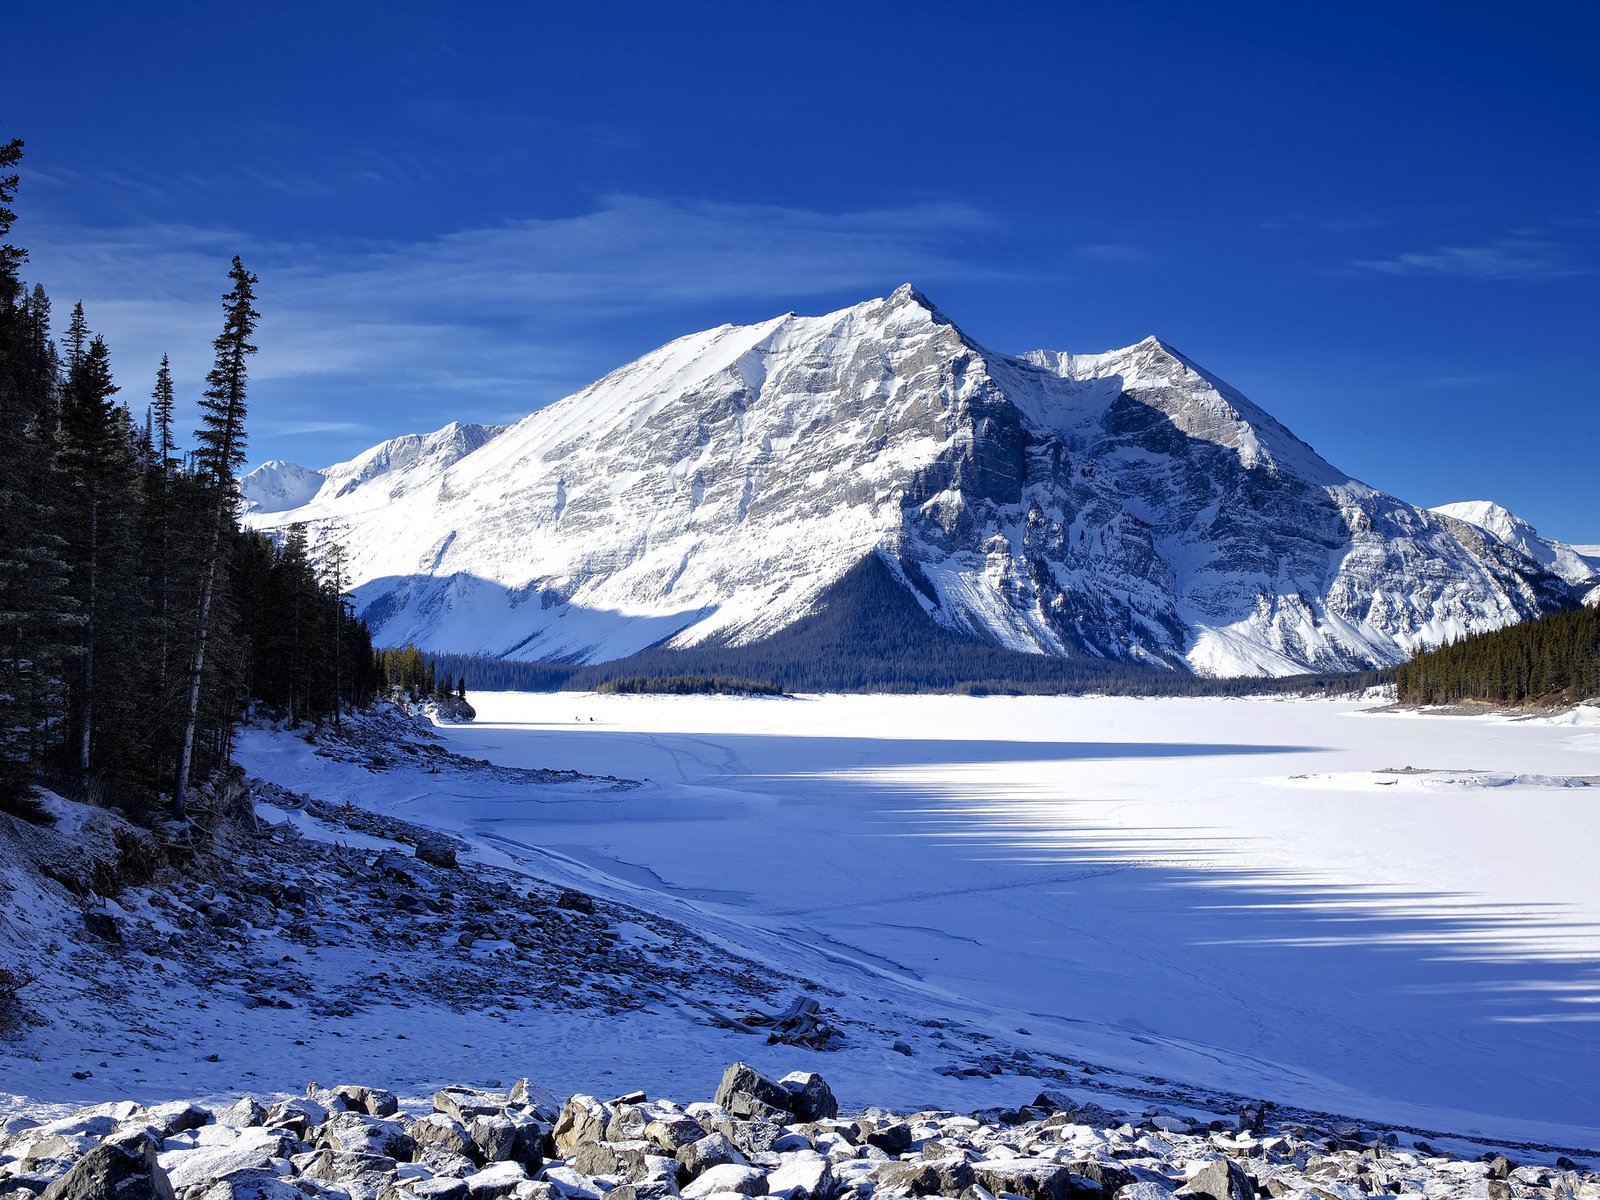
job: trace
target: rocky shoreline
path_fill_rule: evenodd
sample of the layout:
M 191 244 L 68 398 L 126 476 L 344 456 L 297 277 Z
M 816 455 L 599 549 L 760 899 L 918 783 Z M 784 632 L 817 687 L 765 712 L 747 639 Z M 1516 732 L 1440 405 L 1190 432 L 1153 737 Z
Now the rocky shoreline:
M 937 1196 L 973 1200 L 1346 1200 L 1375 1195 L 1566 1200 L 1600 1199 L 1600 1174 L 1565 1157 L 1550 1164 L 1518 1164 L 1500 1155 L 1461 1159 L 1395 1133 L 1277 1121 L 1265 1106 L 1249 1106 L 1228 1122 L 1120 1114 L 1049 1091 L 1021 1109 L 896 1114 L 873 1108 L 846 1116 L 823 1077 L 807 1071 L 772 1080 L 742 1062 L 728 1067 L 711 1102 L 682 1105 L 636 1092 L 607 1101 L 576 1094 L 558 1108 L 538 1101 L 525 1080 L 503 1093 L 447 1086 L 425 1104 L 404 1104 L 390 1091 L 366 1086 L 309 1087 L 304 1096 L 267 1103 L 247 1097 L 213 1110 L 185 1100 L 142 1108 L 130 1102 L 98 1105 L 44 1123 L 18 1114 L 0 1124 L 0 1198 L 38 1200 L 722 1200 L 763 1196 L 792 1200 L 860 1200 Z

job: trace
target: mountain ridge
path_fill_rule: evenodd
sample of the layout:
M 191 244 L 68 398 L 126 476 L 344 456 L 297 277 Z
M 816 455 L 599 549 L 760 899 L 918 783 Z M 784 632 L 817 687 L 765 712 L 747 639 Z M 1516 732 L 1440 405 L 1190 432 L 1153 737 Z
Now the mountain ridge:
M 912 285 L 884 297 L 812 318 L 789 313 L 749 326 L 725 325 L 676 339 L 546 408 L 463 447 L 453 425 L 415 440 L 442 439 L 443 451 L 407 457 L 402 488 L 371 468 L 388 442 L 324 474 L 361 478 L 351 495 L 324 484 L 311 504 L 249 516 L 263 529 L 305 522 L 315 545 L 344 540 L 360 604 L 380 641 L 513 658 L 599 663 L 658 645 L 754 644 L 796 623 L 857 563 L 876 553 L 922 608 L 942 627 L 1013 650 L 1225 674 L 1285 674 L 1394 664 L 1417 648 L 1573 602 L 1570 588 L 1524 551 L 1448 514 L 1426 512 L 1350 478 L 1248 398 L 1156 337 L 1104 354 L 996 354 L 969 337 Z

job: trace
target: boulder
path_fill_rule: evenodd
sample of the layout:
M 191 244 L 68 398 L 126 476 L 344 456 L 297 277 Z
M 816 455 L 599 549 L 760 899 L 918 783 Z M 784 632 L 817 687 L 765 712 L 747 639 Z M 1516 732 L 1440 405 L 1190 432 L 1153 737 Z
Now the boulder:
M 681 1148 L 705 1136 L 706 1132 L 700 1124 L 688 1115 L 659 1117 L 646 1125 L 644 1132 L 645 1137 L 668 1154 L 676 1155 Z
M 368 1116 L 363 1112 L 345 1111 L 335 1113 L 316 1130 L 313 1137 L 307 1139 L 317 1146 L 348 1153 L 374 1155 L 407 1162 L 415 1155 L 415 1143 L 401 1122 Z
M 332 1089 L 333 1094 L 343 1100 L 350 1111 L 362 1112 L 374 1117 L 388 1117 L 398 1113 L 398 1100 L 394 1093 L 384 1089 L 345 1084 Z
M 216 1120 L 218 1124 L 238 1129 L 261 1126 L 266 1123 L 267 1109 L 251 1097 L 244 1097 L 216 1114 Z
M 1124 1168 L 1095 1160 L 1081 1160 L 1067 1163 L 1068 1169 L 1075 1175 L 1100 1185 L 1107 1196 L 1111 1196 L 1122 1188 L 1137 1182 L 1134 1173 Z
M 737 1062 L 726 1068 L 713 1100 L 735 1117 L 765 1119 L 781 1118 L 779 1122 L 793 1117 L 792 1098 L 788 1090 L 744 1062 Z
M 855 1124 L 855 1135 L 857 1144 L 875 1147 L 890 1155 L 898 1155 L 908 1152 L 912 1147 L 914 1139 L 910 1126 L 902 1121 L 881 1122 L 869 1117 L 864 1117 Z
M 303 1194 L 290 1184 L 280 1179 L 274 1168 L 250 1168 L 234 1172 L 187 1193 L 184 1200 L 304 1200 Z
M 712 1133 L 680 1148 L 675 1156 L 691 1177 L 696 1177 L 708 1170 L 721 1165 L 748 1165 L 747 1160 L 739 1149 L 722 1133 Z
M 838 1192 L 838 1185 L 828 1159 L 812 1150 L 803 1150 L 784 1156 L 778 1169 L 769 1173 L 766 1180 L 767 1195 L 788 1200 L 830 1200 Z
M 444 835 L 420 833 L 414 845 L 414 854 L 417 859 L 434 866 L 444 868 L 454 868 L 458 865 L 455 844 Z
M 470 1156 L 473 1152 L 474 1142 L 458 1119 L 436 1111 L 416 1119 L 405 1127 L 413 1141 L 417 1153 L 431 1149 L 443 1150 L 455 1155 Z
M 660 1179 L 652 1179 L 621 1184 L 607 1194 L 607 1200 L 676 1200 L 680 1195 L 679 1187 L 673 1182 Z
M 519 1163 L 508 1161 L 501 1161 L 490 1164 L 480 1171 L 468 1176 L 462 1181 L 466 1186 L 469 1200 L 500 1200 L 511 1195 L 528 1176 Z
M 977 1183 L 992 1193 L 1006 1192 L 1030 1200 L 1067 1200 L 1079 1196 L 1100 1196 L 1100 1186 L 1073 1174 L 1067 1167 L 1052 1160 L 1035 1158 L 1018 1158 L 1007 1160 L 986 1160 L 971 1165 Z
M 377 1200 L 466 1200 L 468 1193 L 466 1185 L 460 1178 L 437 1178 L 408 1179 L 388 1185 L 378 1193 Z
M 155 1142 L 147 1138 L 131 1138 L 124 1140 L 104 1143 L 87 1152 L 67 1172 L 44 1189 L 40 1200 L 175 1200 L 173 1189 L 164 1170 L 158 1164 Z
M 481 1116 L 502 1115 L 509 1105 L 509 1097 L 499 1094 L 466 1087 L 446 1087 L 435 1093 L 432 1100 L 434 1111 L 454 1118 L 465 1126 L 469 1126 L 474 1118 Z
M 1254 1181 L 1239 1165 L 1228 1159 L 1220 1158 L 1212 1162 L 1187 1181 L 1177 1194 L 1181 1197 L 1204 1197 L 1210 1200 L 1253 1200 L 1255 1192 Z
M 556 908 L 588 915 L 593 915 L 596 911 L 595 904 L 593 898 L 584 893 L 571 889 L 566 889 L 560 893 L 555 903 Z
M 154 1130 L 163 1140 L 178 1133 L 205 1125 L 213 1119 L 211 1112 L 185 1101 L 178 1101 L 142 1108 L 131 1115 L 126 1124 L 146 1126 Z
M 937 1159 L 906 1163 L 894 1162 L 881 1163 L 872 1170 L 872 1177 L 877 1185 L 876 1191 L 890 1196 L 941 1196 L 956 1197 L 962 1195 L 976 1180 L 972 1167 L 963 1157 L 945 1157 Z
M 654 1148 L 651 1143 L 641 1140 L 620 1142 L 591 1142 L 581 1145 L 570 1158 L 568 1165 L 589 1176 L 626 1176 L 631 1180 L 643 1178 L 646 1158 Z
M 778 1083 L 789 1095 L 788 1107 L 800 1121 L 807 1122 L 836 1119 L 838 1115 L 838 1102 L 825 1080 L 818 1074 L 811 1072 L 795 1072 L 784 1076 Z
M 274 1105 L 268 1109 L 263 1125 L 289 1130 L 302 1138 L 308 1138 L 313 1129 L 327 1121 L 329 1113 L 325 1107 L 308 1098 L 294 1098 Z
M 564 1156 L 569 1155 L 579 1146 L 591 1142 L 602 1141 L 613 1114 L 609 1108 L 593 1097 L 581 1094 L 570 1097 L 563 1106 L 552 1132 L 552 1138 L 558 1153 Z
M 710 1168 L 681 1190 L 684 1200 L 699 1200 L 720 1193 L 737 1193 L 744 1196 L 762 1196 L 767 1194 L 767 1178 L 764 1172 L 753 1166 L 730 1163 Z

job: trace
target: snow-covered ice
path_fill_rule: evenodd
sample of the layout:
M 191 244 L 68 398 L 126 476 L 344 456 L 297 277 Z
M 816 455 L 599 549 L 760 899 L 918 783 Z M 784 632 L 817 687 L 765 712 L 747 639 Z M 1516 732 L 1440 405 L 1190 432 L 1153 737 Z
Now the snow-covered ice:
M 1595 724 L 1374 712 L 1355 704 L 1311 701 L 848 696 L 769 699 L 556 695 L 474 694 L 478 723 L 442 730 L 453 750 L 506 763 L 647 779 L 638 790 L 431 787 L 426 777 L 336 773 L 292 739 L 250 734 L 241 755 L 252 773 L 469 836 L 495 856 L 679 918 L 765 961 L 843 990 L 835 1005 L 889 1023 L 907 1013 L 962 1022 L 1011 1045 L 1381 1120 L 1594 1145 L 1600 1129 L 1600 874 L 1600 729 Z M 818 1068 L 858 1103 L 905 1103 L 907 1091 L 959 1104 L 931 1061 L 846 1051 L 824 1057 L 773 1047 L 773 1069 Z M 632 1080 L 651 1087 L 705 1055 L 757 1053 L 725 1030 L 658 1045 L 662 1062 L 650 1063 L 650 1031 L 621 1032 Z M 1003 1081 L 973 1080 L 964 1098 L 1005 1097 Z M 606 1040 L 574 1039 L 571 1053 L 604 1059 Z M 584 1062 L 563 1067 L 582 1082 Z

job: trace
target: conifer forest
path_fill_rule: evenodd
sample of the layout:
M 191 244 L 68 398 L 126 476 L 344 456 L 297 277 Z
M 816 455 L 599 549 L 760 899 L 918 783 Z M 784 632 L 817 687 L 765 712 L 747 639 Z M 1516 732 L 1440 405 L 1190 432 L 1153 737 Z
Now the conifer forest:
M 245 460 L 248 371 L 257 321 L 256 278 L 236 256 L 227 270 L 213 365 L 197 402 L 201 420 L 187 444 L 174 424 L 178 398 L 169 362 L 113 365 L 114 351 L 93 328 L 93 314 L 75 302 L 61 324 L 43 284 L 26 279 L 27 251 L 9 242 L 24 144 L 16 138 L 0 146 L 0 403 L 0 806 L 27 816 L 36 784 L 148 817 L 183 814 L 187 788 L 227 762 L 234 723 L 252 702 L 273 706 L 293 723 L 338 717 L 342 707 L 363 702 L 377 683 L 369 635 L 345 600 L 337 552 L 313 567 L 299 532 L 275 541 L 240 527 L 237 472 Z

